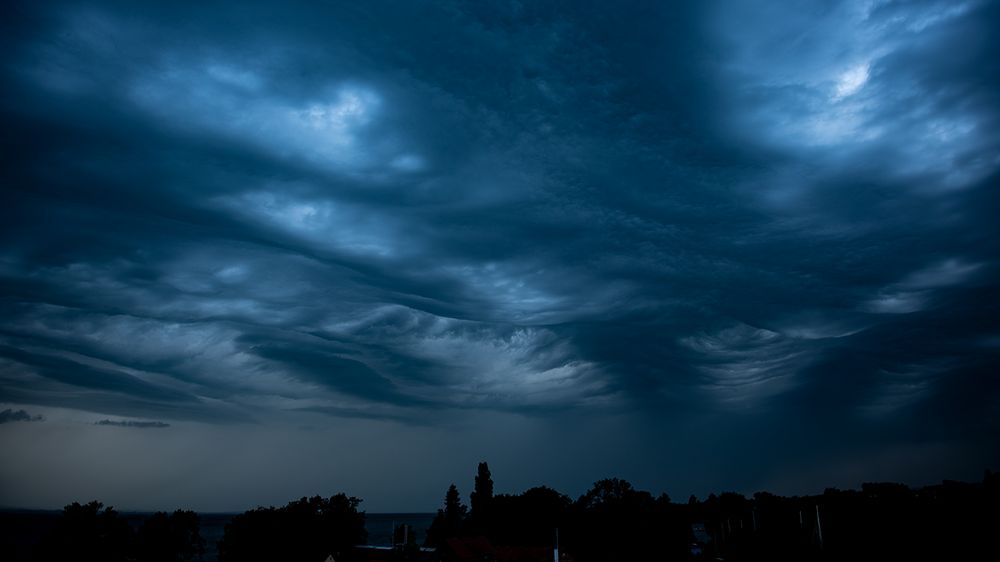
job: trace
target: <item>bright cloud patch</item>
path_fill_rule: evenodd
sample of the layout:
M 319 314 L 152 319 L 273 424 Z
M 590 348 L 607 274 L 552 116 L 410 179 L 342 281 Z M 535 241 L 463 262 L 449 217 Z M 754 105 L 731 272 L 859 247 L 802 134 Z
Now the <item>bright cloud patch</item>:
M 897 3 L 844 2 L 825 9 L 811 3 L 795 5 L 789 17 L 771 20 L 776 3 L 758 2 L 740 9 L 720 11 L 716 29 L 721 43 L 734 46 L 735 52 L 724 71 L 740 87 L 727 89 L 732 105 L 732 122 L 753 141 L 795 152 L 836 148 L 827 154 L 831 168 L 840 169 L 850 160 L 864 160 L 877 153 L 883 173 L 920 178 L 935 190 L 967 187 L 1000 167 L 1000 159 L 986 147 L 992 145 L 976 127 L 981 112 L 987 110 L 974 95 L 960 101 L 955 85 L 949 83 L 951 63 L 938 53 L 961 51 L 963 39 L 947 28 L 950 22 L 968 12 L 971 3 L 932 2 L 910 8 Z M 809 24 L 808 35 L 801 33 L 803 21 L 814 10 L 828 11 L 820 22 Z M 766 19 L 767 25 L 747 25 L 747 20 Z
M 868 80 L 869 76 L 869 65 L 865 63 L 853 67 L 847 70 L 840 75 L 837 81 L 834 99 L 840 99 L 855 94 L 863 87 Z
M 249 192 L 236 197 L 225 198 L 220 202 L 222 206 L 246 217 L 301 239 L 320 248 L 376 257 L 390 257 L 401 247 L 409 246 L 414 240 L 399 238 L 393 218 L 382 214 L 333 200 L 285 195 L 279 185 L 275 190 Z
M 230 67 L 201 66 L 192 61 L 186 64 L 178 63 L 137 78 L 131 89 L 131 95 L 137 104 L 161 118 L 181 127 L 200 127 L 259 146 L 279 157 L 299 158 L 332 171 L 357 172 L 378 164 L 377 154 L 362 144 L 362 135 L 366 127 L 377 117 L 381 101 L 375 92 L 359 86 L 330 84 L 309 98 L 297 99 L 282 94 L 275 84 L 253 70 Z

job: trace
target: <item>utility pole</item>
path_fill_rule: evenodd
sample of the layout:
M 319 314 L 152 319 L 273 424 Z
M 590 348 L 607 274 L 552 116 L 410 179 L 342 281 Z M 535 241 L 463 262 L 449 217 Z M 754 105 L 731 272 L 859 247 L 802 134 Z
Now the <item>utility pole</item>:
M 820 548 L 823 549 L 823 538 L 821 522 L 819 508 L 818 503 L 815 507 L 816 515 L 817 530 Z
M 559 551 L 559 530 L 560 529 L 556 528 L 555 533 L 555 541 L 554 558 L 554 562 L 560 562 Z

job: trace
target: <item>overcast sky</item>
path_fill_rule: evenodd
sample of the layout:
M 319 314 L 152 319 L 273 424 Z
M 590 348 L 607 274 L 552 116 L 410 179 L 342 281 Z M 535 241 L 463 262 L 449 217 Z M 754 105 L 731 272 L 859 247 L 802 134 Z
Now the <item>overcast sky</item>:
M 173 0 L 166 2 L 6 2 L 0 10 L 0 198 L 0 505 L 49 508 L 94 498 L 127 509 L 237 510 L 341 491 L 364 498 L 368 511 L 430 511 L 438 507 L 450 482 L 470 492 L 477 461 L 489 461 L 499 493 L 545 484 L 576 497 L 598 478 L 618 476 L 680 500 L 714 491 L 809 493 L 881 479 L 925 485 L 945 478 L 978 480 L 986 467 L 1000 468 L 1000 175 L 1000 1 L 487 2 L 327 2 L 322 6 Z

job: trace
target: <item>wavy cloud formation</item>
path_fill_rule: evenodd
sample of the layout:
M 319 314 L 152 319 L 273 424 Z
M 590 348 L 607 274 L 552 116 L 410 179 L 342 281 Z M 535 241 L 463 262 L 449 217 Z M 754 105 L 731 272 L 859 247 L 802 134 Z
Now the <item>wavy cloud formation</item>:
M 67 1 L 4 7 L 0 25 L 4 165 L 0 171 L 0 403 L 42 409 L 51 423 L 5 427 L 4 438 L 38 454 L 37 462 L 74 463 L 85 436 L 132 452 L 151 447 L 122 432 L 96 433 L 95 418 L 158 419 L 210 455 L 244 458 L 201 435 L 226 435 L 227 443 L 249 442 L 259 431 L 287 432 L 269 442 L 314 451 L 328 430 L 355 449 L 421 444 L 434 458 L 465 462 L 445 444 L 459 442 L 528 479 L 514 459 L 537 458 L 562 485 L 583 464 L 681 491 L 758 486 L 794 472 L 821 486 L 837 484 L 831 466 L 869 467 L 872 479 L 978 476 L 1000 432 L 998 257 L 1000 89 L 1000 5 L 995 1 L 701 2 L 689 6 L 582 3 L 370 2 L 361 7 Z M 38 453 L 25 432 L 65 423 L 82 434 Z M 909 470 L 943 449 L 951 450 L 948 476 Z M 411 505 L 419 511 L 437 503 L 437 491 Z M 426 484 L 443 469 L 429 465 L 418 480 Z M 0 477 L 31 479 L 28 469 Z M 737 477 L 720 467 L 744 466 Z

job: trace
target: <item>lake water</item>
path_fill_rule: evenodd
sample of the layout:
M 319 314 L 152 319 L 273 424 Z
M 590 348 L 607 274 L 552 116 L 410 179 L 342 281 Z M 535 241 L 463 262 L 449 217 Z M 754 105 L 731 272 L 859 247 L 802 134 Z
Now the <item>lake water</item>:
M 415 533 L 417 544 L 422 545 L 426 536 L 426 532 L 434 518 L 435 514 L 431 513 L 377 513 L 366 515 L 366 528 L 368 532 L 370 545 L 387 546 L 391 544 L 393 525 L 398 526 L 404 524 L 410 525 Z

